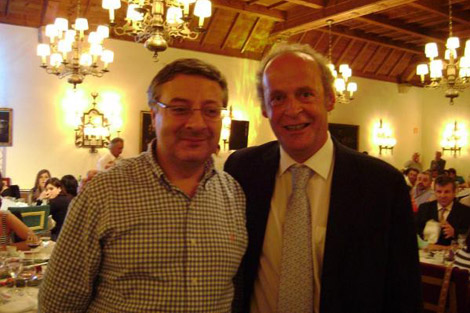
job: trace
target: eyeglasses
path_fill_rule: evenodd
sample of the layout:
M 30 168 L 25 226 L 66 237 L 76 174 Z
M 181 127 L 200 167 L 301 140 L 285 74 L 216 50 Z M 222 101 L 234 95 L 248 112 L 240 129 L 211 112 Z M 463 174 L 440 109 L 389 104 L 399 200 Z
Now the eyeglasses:
M 222 116 L 222 111 L 226 110 L 225 108 L 220 106 L 214 105 L 207 105 L 199 109 L 196 109 L 186 105 L 169 105 L 155 100 L 150 103 L 156 104 L 162 108 L 168 110 L 171 115 L 178 118 L 187 119 L 193 115 L 194 111 L 201 111 L 202 117 L 207 120 L 214 121 L 221 120 Z

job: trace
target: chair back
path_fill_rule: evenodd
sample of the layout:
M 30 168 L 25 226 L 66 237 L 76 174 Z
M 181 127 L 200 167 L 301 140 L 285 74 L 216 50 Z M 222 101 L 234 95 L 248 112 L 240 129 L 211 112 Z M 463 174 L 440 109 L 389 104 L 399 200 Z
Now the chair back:
M 421 263 L 421 270 L 424 312 L 449 313 L 468 313 L 469 287 L 469 271 L 449 266 L 448 267 L 433 264 Z
M 50 211 L 50 205 L 44 205 L 42 206 L 15 207 L 9 207 L 8 210 L 17 216 L 18 212 L 21 216 L 22 220 L 29 228 L 35 232 L 40 232 L 47 229 L 48 223 L 48 218 Z

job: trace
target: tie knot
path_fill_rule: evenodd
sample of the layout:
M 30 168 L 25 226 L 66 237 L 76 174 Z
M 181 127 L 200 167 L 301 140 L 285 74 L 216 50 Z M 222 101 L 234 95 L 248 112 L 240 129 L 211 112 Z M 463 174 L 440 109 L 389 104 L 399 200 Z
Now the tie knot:
M 296 189 L 305 188 L 312 173 L 312 170 L 306 166 L 302 165 L 303 166 L 294 166 L 290 167 L 290 170 L 292 174 L 292 181 L 293 189 Z

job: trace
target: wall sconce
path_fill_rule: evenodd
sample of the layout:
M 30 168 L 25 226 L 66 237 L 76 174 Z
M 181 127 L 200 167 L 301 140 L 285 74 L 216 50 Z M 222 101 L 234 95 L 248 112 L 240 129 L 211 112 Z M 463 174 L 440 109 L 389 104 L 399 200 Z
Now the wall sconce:
M 102 148 L 108 145 L 110 141 L 110 125 L 106 116 L 97 109 L 96 108 L 96 99 L 98 96 L 98 92 L 92 92 L 93 101 L 92 104 L 92 108 L 88 111 L 83 113 L 82 117 L 80 118 L 81 122 L 75 130 L 75 144 L 77 147 L 90 148 L 90 152 L 95 153 L 97 148 Z
M 383 124 L 382 120 L 381 118 L 379 124 L 378 128 L 376 128 L 375 132 L 376 144 L 378 145 L 379 149 L 379 155 L 382 155 L 382 150 L 389 150 L 393 155 L 393 149 L 396 144 L 396 139 L 392 136 L 392 132 L 391 128 L 387 125 Z
M 457 121 L 453 121 L 455 122 L 447 125 L 444 131 L 443 136 L 444 139 L 441 141 L 442 151 L 450 151 L 453 156 L 456 157 L 458 152 L 460 156 L 462 147 L 466 144 L 466 133 L 462 126 L 463 125 L 458 125 Z
M 228 146 L 231 130 L 231 123 L 233 118 L 233 114 L 232 107 L 231 105 L 228 110 L 223 111 L 222 127 L 221 134 L 221 138 L 223 142 L 223 150 L 227 150 L 227 144 Z

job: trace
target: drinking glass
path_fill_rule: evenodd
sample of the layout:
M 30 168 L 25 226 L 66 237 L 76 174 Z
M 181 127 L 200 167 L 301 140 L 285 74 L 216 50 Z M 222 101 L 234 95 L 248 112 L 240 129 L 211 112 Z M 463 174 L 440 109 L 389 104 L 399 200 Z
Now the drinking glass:
M 21 259 L 17 257 L 6 258 L 5 262 L 8 272 L 13 279 L 14 282 L 13 287 L 12 293 L 16 293 L 17 291 L 16 285 L 16 281 L 23 268 L 23 264 L 22 259 Z
M 26 241 L 28 246 L 32 249 L 33 249 L 41 245 L 41 240 L 33 233 L 29 233 Z

